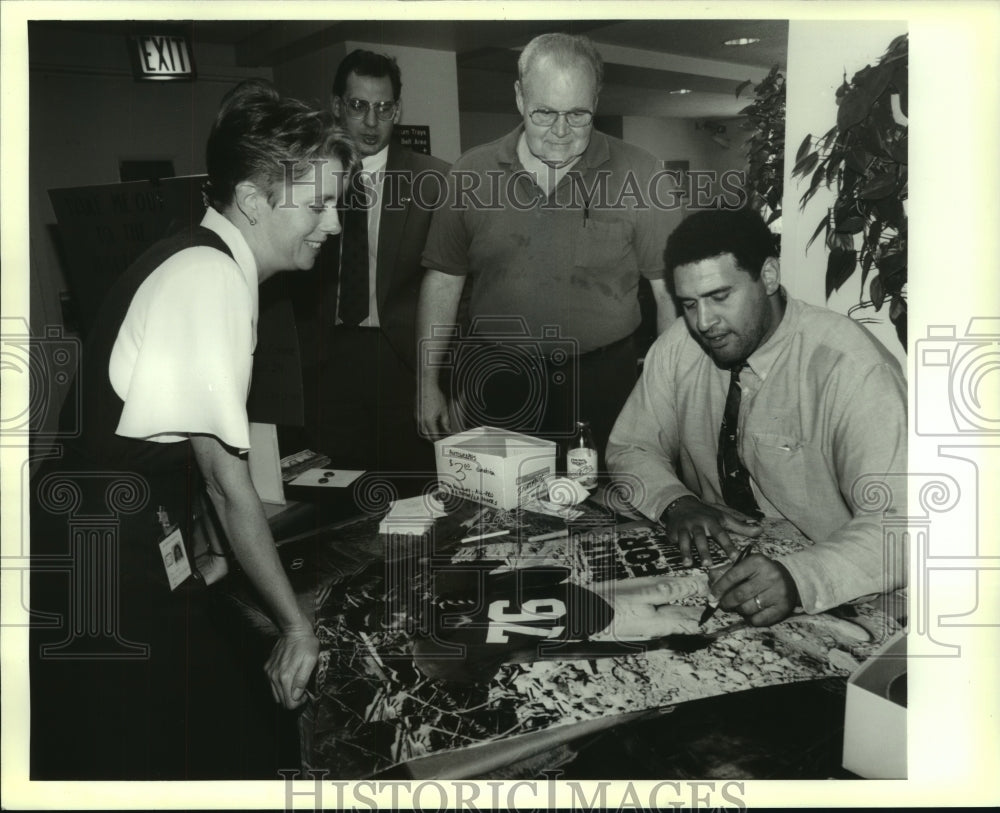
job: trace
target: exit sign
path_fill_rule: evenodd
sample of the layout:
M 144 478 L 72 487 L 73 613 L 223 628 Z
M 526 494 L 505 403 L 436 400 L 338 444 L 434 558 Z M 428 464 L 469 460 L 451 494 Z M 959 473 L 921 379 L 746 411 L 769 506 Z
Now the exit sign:
M 129 37 L 134 76 L 137 81 L 190 81 L 196 79 L 196 73 L 190 40 L 186 35 L 175 33 L 148 33 Z

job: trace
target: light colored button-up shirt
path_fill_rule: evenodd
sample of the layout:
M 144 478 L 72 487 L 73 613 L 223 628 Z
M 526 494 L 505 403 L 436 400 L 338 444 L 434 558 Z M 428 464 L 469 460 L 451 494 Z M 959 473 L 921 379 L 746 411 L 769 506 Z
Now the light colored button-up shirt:
M 258 271 L 254 255 L 237 227 L 211 207 L 200 223 L 220 236 L 232 253 L 232 258 L 209 246 L 189 247 L 170 257 L 145 279 L 135 293 L 110 355 L 108 374 L 114 391 L 125 402 L 116 434 L 156 442 L 180 442 L 193 433 L 214 435 L 226 444 L 242 451 L 250 447 L 246 402 L 250 385 L 258 312 Z
M 784 316 L 773 335 L 751 355 L 741 375 L 742 395 L 739 418 L 738 449 L 763 515 L 788 519 L 815 544 L 781 560 L 796 583 L 804 610 L 816 613 L 850 600 L 899 587 L 905 578 L 905 552 L 898 534 L 885 531 L 883 514 L 871 512 L 860 493 L 865 483 L 885 483 L 906 472 L 906 388 L 898 363 L 863 327 L 844 316 L 789 298 Z M 638 484 L 634 504 L 646 516 L 656 520 L 671 501 L 690 493 L 707 503 L 723 503 L 717 471 L 718 436 L 729 385 L 730 371 L 718 368 L 690 333 L 684 320 L 679 318 L 650 348 L 641 377 L 618 419 L 606 449 L 609 468 Z M 885 513 L 905 514 L 905 489 L 897 488 Z

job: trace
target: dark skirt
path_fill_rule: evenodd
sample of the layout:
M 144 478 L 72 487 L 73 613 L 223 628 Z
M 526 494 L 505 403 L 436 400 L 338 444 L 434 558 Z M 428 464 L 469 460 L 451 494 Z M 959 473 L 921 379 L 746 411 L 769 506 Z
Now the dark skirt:
M 31 479 L 31 628 L 30 633 L 31 779 L 38 780 L 274 779 L 278 769 L 298 767 L 293 715 L 274 705 L 262 668 L 271 643 L 232 617 L 224 600 L 223 582 L 208 587 L 194 576 L 171 591 L 159 543 L 164 534 L 156 515 L 160 505 L 179 526 L 186 545 L 179 555 L 190 557 L 192 498 L 202 487 L 193 465 L 156 475 L 93 468 L 60 460 L 43 466 Z

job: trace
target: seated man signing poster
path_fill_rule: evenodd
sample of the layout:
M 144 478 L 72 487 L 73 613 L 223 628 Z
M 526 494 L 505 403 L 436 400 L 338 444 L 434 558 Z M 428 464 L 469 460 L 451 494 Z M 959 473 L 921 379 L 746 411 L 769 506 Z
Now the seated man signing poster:
M 775 624 L 800 608 L 814 614 L 859 597 L 893 590 L 905 581 L 905 555 L 901 534 L 884 534 L 882 514 L 861 506 L 858 485 L 906 472 L 906 389 L 897 361 L 862 327 L 845 316 L 790 298 L 780 284 L 780 270 L 772 236 L 755 212 L 701 211 L 687 218 L 669 237 L 665 254 L 666 281 L 684 314 L 657 340 L 646 357 L 643 374 L 617 420 L 607 448 L 610 470 L 640 484 L 633 502 L 646 517 L 662 522 L 687 559 L 696 551 L 705 559 L 711 538 L 735 559 L 735 548 L 727 532 L 755 535 L 761 517 L 785 517 L 815 544 L 779 560 L 755 553 L 734 566 L 711 587 L 724 609 L 740 613 L 756 626 Z M 905 494 L 893 493 L 891 510 L 905 515 Z

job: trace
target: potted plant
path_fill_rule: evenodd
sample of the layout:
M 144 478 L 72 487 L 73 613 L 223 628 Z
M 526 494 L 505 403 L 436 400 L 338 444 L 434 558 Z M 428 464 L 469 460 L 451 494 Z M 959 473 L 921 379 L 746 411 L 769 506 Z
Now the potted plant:
M 907 180 L 908 38 L 903 35 L 894 39 L 877 65 L 863 68 L 837 90 L 837 123 L 819 140 L 807 135 L 798 149 L 792 177 L 810 177 L 809 186 L 801 198 L 802 209 L 822 185 L 835 188 L 838 197 L 815 229 L 806 250 L 823 231 L 829 251 L 825 283 L 827 298 L 850 278 L 861 265 L 861 298 L 848 314 L 852 315 L 871 306 L 878 312 L 888 300 L 890 320 L 902 345 L 906 346 L 907 220 Z M 865 285 L 874 268 L 868 291 L 870 299 L 865 299 Z
M 751 133 L 746 143 L 748 162 L 745 187 L 749 200 L 749 205 L 764 216 L 766 223 L 770 225 L 781 217 L 783 188 L 785 125 L 785 79 L 778 65 L 774 65 L 766 77 L 753 87 L 755 99 L 739 113 L 746 118 L 742 126 Z M 739 85 L 735 91 L 737 98 L 753 81 L 747 80 Z

